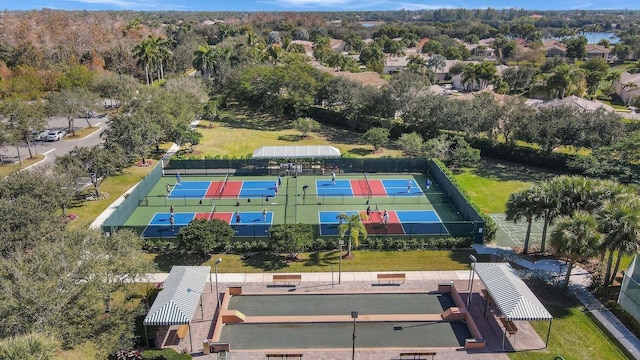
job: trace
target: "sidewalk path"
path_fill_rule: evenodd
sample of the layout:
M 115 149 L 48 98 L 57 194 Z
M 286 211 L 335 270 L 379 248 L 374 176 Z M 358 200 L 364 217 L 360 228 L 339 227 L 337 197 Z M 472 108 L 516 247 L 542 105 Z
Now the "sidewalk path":
M 640 340 L 623 324 L 590 292 L 588 288 L 591 284 L 592 279 L 590 273 L 577 265 L 572 271 L 570 279 L 569 289 L 580 301 L 585 306 L 585 310 L 590 312 L 625 349 L 636 359 L 640 359 Z M 566 266 L 564 266 L 564 273 L 562 262 L 542 260 L 535 263 L 519 258 L 511 248 L 490 247 L 483 245 L 474 245 L 474 250 L 479 254 L 496 255 L 507 259 L 521 266 L 531 270 L 540 270 L 557 273 L 559 275 L 566 273 Z

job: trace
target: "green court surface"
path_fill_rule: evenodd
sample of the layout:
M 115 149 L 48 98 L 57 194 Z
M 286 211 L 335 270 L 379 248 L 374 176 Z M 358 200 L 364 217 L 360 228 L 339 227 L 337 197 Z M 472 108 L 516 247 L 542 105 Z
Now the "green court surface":
M 521 220 L 516 223 L 512 221 L 507 221 L 505 213 L 493 213 L 488 215 L 495 221 L 498 226 L 495 241 L 498 246 L 505 247 L 520 247 L 524 246 L 527 228 L 527 223 L 525 220 Z M 542 233 L 544 222 L 534 220 L 531 227 L 530 240 L 529 246 L 534 248 L 539 247 L 541 243 Z M 547 233 L 547 239 L 548 241 L 552 230 L 552 226 L 549 226 Z
M 233 349 L 242 350 L 327 348 L 352 348 L 353 322 L 344 323 L 298 323 L 276 324 L 272 323 L 262 324 L 228 324 L 223 327 L 220 341 L 230 343 Z M 360 322 L 356 324 L 356 333 L 355 348 L 366 348 L 458 347 L 463 346 L 466 339 L 472 337 L 464 322 L 452 322 L 438 321 L 436 322 Z
M 403 293 L 397 294 L 328 294 L 320 295 L 314 294 L 294 295 L 244 295 L 231 297 L 228 309 L 237 310 L 248 316 L 296 316 L 333 315 L 349 314 L 351 310 L 357 309 L 361 315 L 374 314 L 439 314 L 455 304 L 449 294 Z
M 302 223 L 319 225 L 319 211 L 359 212 L 364 214 L 369 206 L 373 212 L 387 210 L 435 210 L 441 221 L 452 236 L 467 236 L 474 232 L 474 224 L 464 220 L 435 182 L 425 191 L 425 176 L 406 174 L 368 174 L 366 179 L 363 174 L 338 174 L 336 184 L 331 184 L 331 175 L 319 176 L 306 175 L 298 176 L 283 176 L 276 196 L 273 192 L 279 179 L 275 176 L 230 176 L 225 183 L 225 176 L 181 176 L 181 185 L 177 185 L 177 179 L 173 176 L 162 177 L 145 198 L 139 199 L 137 207 L 124 225 L 142 234 L 157 214 L 168 214 L 172 205 L 177 216 L 183 213 L 195 213 L 198 217 L 213 218 L 212 212 L 223 218 L 233 218 L 235 213 L 262 212 L 265 208 L 269 213 L 269 219 L 273 225 L 288 223 Z M 211 182 L 209 187 L 194 195 L 186 190 L 190 185 Z M 177 230 L 172 232 L 155 231 L 168 237 L 174 237 Z M 265 231 L 254 232 L 253 237 L 265 237 Z M 407 184 L 410 181 L 412 185 L 407 193 Z M 344 182 L 352 185 L 347 187 L 343 186 Z M 332 191 L 334 185 L 338 189 Z

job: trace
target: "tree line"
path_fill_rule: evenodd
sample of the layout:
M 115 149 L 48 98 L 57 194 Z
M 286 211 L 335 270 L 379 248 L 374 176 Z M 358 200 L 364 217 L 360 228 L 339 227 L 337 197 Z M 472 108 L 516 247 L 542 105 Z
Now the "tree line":
M 524 221 L 528 224 L 523 247 L 523 253 L 528 254 L 531 228 L 533 220 L 544 220 L 540 249 L 541 253 L 546 251 L 547 231 L 554 225 L 550 238 L 553 249 L 557 254 L 568 259 L 569 263 L 565 279 L 565 290 L 568 283 L 572 268 L 577 260 L 598 256 L 603 264 L 606 256 L 606 264 L 601 274 L 601 284 L 605 289 L 610 285 L 618 272 L 622 254 L 635 254 L 640 247 L 640 199 L 636 188 L 625 186 L 611 180 L 594 180 L 582 177 L 563 176 L 538 183 L 527 189 L 511 194 L 507 203 L 506 219 L 512 221 Z

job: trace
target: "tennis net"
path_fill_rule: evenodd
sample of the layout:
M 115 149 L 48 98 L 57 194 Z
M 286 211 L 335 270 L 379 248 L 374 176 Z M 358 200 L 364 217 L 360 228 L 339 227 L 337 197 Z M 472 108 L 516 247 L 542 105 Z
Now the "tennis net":
M 219 190 L 219 197 L 217 198 L 221 199 L 223 197 L 223 193 L 225 188 L 228 181 L 229 175 L 229 173 L 227 173 L 223 182 Z
M 211 221 L 213 217 L 215 212 L 215 208 L 216 204 L 213 204 L 213 205 L 209 213 L 208 220 L 209 221 Z
M 368 177 L 367 173 L 365 171 L 364 176 L 364 177 L 368 192 L 368 196 L 371 197 L 373 196 L 372 188 L 371 187 Z

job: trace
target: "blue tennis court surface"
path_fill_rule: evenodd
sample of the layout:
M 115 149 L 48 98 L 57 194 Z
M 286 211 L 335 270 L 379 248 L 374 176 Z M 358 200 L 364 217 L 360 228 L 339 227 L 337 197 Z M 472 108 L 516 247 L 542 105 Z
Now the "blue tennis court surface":
M 216 212 L 214 218 L 229 222 L 232 227 L 236 232 L 235 236 L 246 237 L 263 237 L 267 236 L 273 220 L 273 212 L 266 212 L 266 221 L 262 212 L 239 212 L 240 216 L 240 222 L 237 222 L 237 212 L 230 213 Z M 170 214 L 168 213 L 156 213 L 149 224 L 143 232 L 142 236 L 151 238 L 168 237 L 176 237 L 181 227 L 188 225 L 196 216 L 196 212 L 185 212 L 175 213 L 173 227 L 170 223 Z
M 204 198 L 211 183 L 211 181 L 185 181 L 179 185 L 175 185 L 169 194 L 168 198 Z
M 383 179 L 381 181 L 384 186 L 388 196 L 410 196 L 423 195 L 422 191 L 415 180 Z M 409 188 L 409 183 L 412 185 Z
M 239 195 L 240 198 L 250 198 L 267 197 L 271 197 L 275 196 L 277 187 L 277 181 L 243 181 L 241 189 Z
M 438 235 L 445 236 L 449 235 L 448 231 L 435 211 L 431 210 L 388 210 L 389 219 L 387 224 L 384 224 L 380 213 L 374 211 L 369 219 L 365 212 L 353 211 L 340 212 L 332 211 L 319 211 L 320 234 L 324 236 L 334 236 L 338 235 L 338 227 L 340 223 L 339 215 L 345 213 L 348 215 L 360 214 L 368 234 L 385 235 Z
M 237 222 L 237 212 L 234 211 L 231 224 L 236 233 L 235 236 L 244 237 L 261 237 L 268 236 L 268 232 L 272 224 L 273 216 L 273 212 L 267 212 L 265 220 L 263 212 L 240 212 L 240 222 Z

